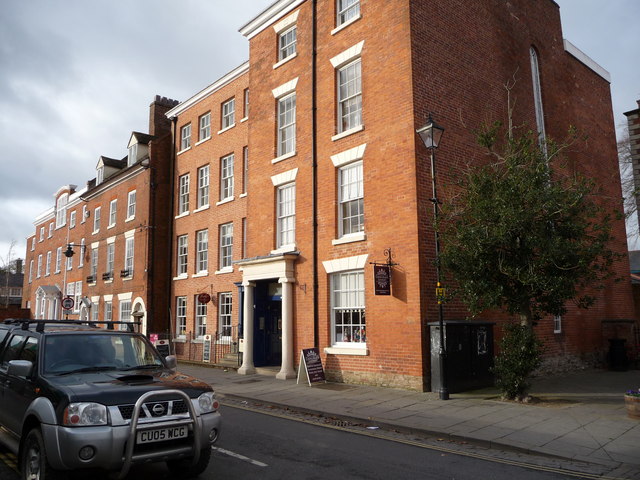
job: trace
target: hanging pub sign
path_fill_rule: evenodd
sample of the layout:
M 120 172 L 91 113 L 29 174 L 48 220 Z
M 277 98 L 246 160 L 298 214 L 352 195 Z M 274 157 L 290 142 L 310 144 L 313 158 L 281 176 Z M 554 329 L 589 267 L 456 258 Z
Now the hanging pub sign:
M 324 371 L 318 348 L 311 348 L 301 350 L 301 357 L 297 380 L 297 384 L 301 382 L 299 381 L 305 372 L 307 380 L 310 386 L 314 383 L 326 382 Z
M 391 295 L 391 269 L 389 265 L 374 265 L 373 269 L 374 275 L 375 295 Z
M 211 300 L 211 296 L 207 293 L 199 293 L 197 297 L 199 303 L 205 304 L 210 302 Z

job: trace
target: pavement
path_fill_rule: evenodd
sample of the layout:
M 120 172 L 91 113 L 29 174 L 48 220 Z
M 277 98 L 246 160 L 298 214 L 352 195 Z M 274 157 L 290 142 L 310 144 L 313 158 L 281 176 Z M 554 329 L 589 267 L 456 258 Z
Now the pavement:
M 330 383 L 309 385 L 295 380 L 279 380 L 275 378 L 275 370 L 240 376 L 235 370 L 181 362 L 178 370 L 198 377 L 212 385 L 221 399 L 238 399 L 292 409 L 302 412 L 328 416 L 411 433 L 420 433 L 481 446 L 587 463 L 596 467 L 593 471 L 622 478 L 640 479 L 640 420 L 627 417 L 623 395 L 628 389 L 640 387 L 640 369 L 623 372 L 591 370 L 534 379 L 531 394 L 535 400 L 529 404 L 501 401 L 498 390 L 494 388 L 451 394 L 448 401 L 439 400 L 437 393 L 358 385 Z

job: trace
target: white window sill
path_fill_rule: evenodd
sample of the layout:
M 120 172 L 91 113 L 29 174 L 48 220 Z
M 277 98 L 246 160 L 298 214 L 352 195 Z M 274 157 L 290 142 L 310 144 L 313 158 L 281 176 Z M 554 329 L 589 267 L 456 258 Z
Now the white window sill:
M 191 341 L 192 344 L 202 344 L 204 343 L 204 339 L 203 337 L 199 337 Z
M 116 224 L 114 223 L 115 224 L 111 224 L 107 226 L 107 229 L 110 229 L 115 228 Z
M 217 134 L 219 135 L 235 127 L 235 123 L 233 123 L 233 124 L 218 131 Z
M 282 65 L 297 57 L 297 52 L 294 52 L 294 53 L 274 64 L 273 67 L 274 70 L 281 66 Z
M 211 207 L 207 204 L 194 210 L 193 211 L 194 214 L 208 209 Z
M 175 343 L 186 343 L 186 337 L 177 337 L 173 339 L 174 344 Z
M 361 18 L 361 14 L 356 17 L 355 17 L 340 25 L 333 29 L 329 34 L 334 35 L 345 28 L 359 20 Z
M 191 213 L 188 211 L 186 211 L 174 217 L 175 219 L 179 219 L 187 216 Z
M 195 145 L 196 146 L 197 146 L 211 139 L 211 136 L 207 136 L 209 137 L 203 138 L 203 139 L 198 141 Z
M 234 271 L 233 267 L 225 267 L 220 270 L 216 271 L 215 272 L 216 275 L 232 273 Z
M 92 233 L 92 235 L 95 235 L 99 233 L 99 230 L 94 230 Z
M 245 117 L 241 119 L 240 122 L 243 123 L 247 121 L 248 119 L 248 117 Z
M 188 274 L 181 274 L 179 275 L 173 278 L 174 281 L 188 279 Z
M 228 197 L 216 203 L 216 206 L 222 205 L 230 202 L 234 200 L 235 198 L 235 196 L 230 196 L 232 197 Z
M 86 284 L 90 287 L 94 286 L 97 284 L 94 282 L 92 283 L 91 283 Z
M 355 242 L 362 241 L 366 240 L 366 235 L 363 231 L 358 233 L 345 235 L 337 239 L 332 240 L 332 245 L 337 245 Z
M 128 277 L 125 277 L 121 280 L 124 282 L 133 280 L 133 275 L 129 275 Z
M 350 348 L 344 347 L 328 347 L 324 348 L 324 352 L 328 354 L 339 355 L 367 356 L 369 355 L 369 350 L 365 347 Z
M 336 141 L 356 133 L 361 131 L 365 129 L 363 123 L 362 125 L 337 134 L 331 137 L 331 141 Z
M 190 146 L 178 152 L 177 151 L 177 155 L 180 155 L 190 150 L 191 148 L 191 146 Z
M 110 280 L 106 280 L 105 279 L 104 284 L 109 284 L 113 283 L 113 279 L 108 279 Z
M 135 220 L 135 216 L 131 216 L 133 217 L 127 217 L 125 220 L 125 222 L 130 222 L 134 220 Z
M 296 251 L 296 244 L 287 244 L 289 245 L 284 245 L 270 252 L 272 254 L 277 254 L 288 253 Z
M 246 191 L 245 193 L 240 194 L 239 197 L 242 198 L 246 197 L 247 195 Z
M 296 156 L 297 152 L 295 151 L 293 151 L 280 156 L 275 158 L 271 160 L 271 163 L 274 164 L 282 161 L 292 157 Z
M 192 275 L 192 278 L 199 278 L 208 276 L 209 274 L 207 270 L 205 270 Z

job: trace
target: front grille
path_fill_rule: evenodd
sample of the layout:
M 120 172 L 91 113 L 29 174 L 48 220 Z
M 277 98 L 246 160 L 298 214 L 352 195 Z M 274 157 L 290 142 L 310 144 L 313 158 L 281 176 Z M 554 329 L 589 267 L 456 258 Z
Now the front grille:
M 158 418 L 173 415 L 183 414 L 188 412 L 188 408 L 184 401 L 185 400 L 172 400 L 170 401 L 148 402 L 144 404 L 142 409 L 141 409 L 139 418 Z M 131 420 L 134 408 L 133 404 L 129 405 L 120 405 L 118 408 L 124 420 Z M 162 406 L 161 410 L 158 406 Z

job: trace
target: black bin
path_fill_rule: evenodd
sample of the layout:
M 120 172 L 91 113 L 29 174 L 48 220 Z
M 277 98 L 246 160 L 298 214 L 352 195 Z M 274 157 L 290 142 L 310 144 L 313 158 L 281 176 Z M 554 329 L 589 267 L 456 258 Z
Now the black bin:
M 446 362 L 446 373 L 449 393 L 453 393 L 493 386 L 495 382 L 493 374 L 491 370 L 494 364 L 494 358 L 493 349 L 494 345 L 493 330 L 494 322 L 477 322 L 452 320 L 444 322 L 445 343 L 447 355 Z M 428 323 L 430 330 L 431 360 L 431 390 L 437 392 L 440 388 L 440 360 L 439 351 L 440 343 L 439 322 Z
M 628 361 L 626 349 L 626 339 L 609 339 L 609 344 L 608 361 L 610 370 L 619 371 L 626 371 L 628 368 Z

